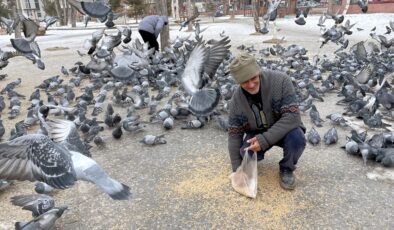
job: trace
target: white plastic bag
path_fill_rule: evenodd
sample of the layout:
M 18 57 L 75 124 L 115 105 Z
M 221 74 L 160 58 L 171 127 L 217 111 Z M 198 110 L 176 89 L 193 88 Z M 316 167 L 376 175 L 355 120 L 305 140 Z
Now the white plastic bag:
M 234 190 L 243 195 L 252 198 L 256 198 L 257 192 L 257 154 L 255 151 L 251 157 L 248 153 L 248 149 L 245 149 L 244 157 L 242 162 L 235 172 L 230 175 L 232 186 Z

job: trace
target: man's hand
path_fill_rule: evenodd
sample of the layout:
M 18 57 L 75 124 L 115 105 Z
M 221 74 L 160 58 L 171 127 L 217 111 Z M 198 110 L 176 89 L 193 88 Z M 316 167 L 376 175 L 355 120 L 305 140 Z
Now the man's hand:
M 252 138 L 248 140 L 247 139 L 247 143 L 250 143 L 249 147 L 247 149 L 252 151 L 257 152 L 261 150 L 261 148 L 259 143 L 256 137 L 254 137 Z

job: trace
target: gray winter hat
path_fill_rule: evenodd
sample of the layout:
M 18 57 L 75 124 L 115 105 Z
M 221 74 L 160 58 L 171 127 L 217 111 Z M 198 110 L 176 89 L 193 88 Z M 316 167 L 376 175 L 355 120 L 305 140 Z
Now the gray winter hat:
M 231 74 L 236 82 L 240 84 L 249 80 L 255 76 L 258 75 L 261 70 L 260 66 L 257 63 L 256 59 L 252 56 L 248 54 L 244 53 L 243 53 L 239 55 L 230 63 L 229 69 Z

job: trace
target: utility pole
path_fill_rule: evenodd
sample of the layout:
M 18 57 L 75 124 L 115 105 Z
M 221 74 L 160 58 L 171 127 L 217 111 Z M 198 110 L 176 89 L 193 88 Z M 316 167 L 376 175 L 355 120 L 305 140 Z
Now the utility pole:
M 168 25 L 164 26 L 160 34 L 160 41 L 161 51 L 164 51 L 164 48 L 169 46 L 169 37 L 170 39 L 169 32 L 169 22 Z M 167 4 L 167 0 L 158 0 L 156 3 L 158 7 L 159 14 L 164 16 L 168 16 Z

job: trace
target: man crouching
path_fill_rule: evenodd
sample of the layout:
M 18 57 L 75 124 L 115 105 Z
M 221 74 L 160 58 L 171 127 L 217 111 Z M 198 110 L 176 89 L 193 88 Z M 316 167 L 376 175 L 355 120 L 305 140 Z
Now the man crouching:
M 279 162 L 280 174 L 280 184 L 283 189 L 294 189 L 296 184 L 295 178 L 293 172 L 299 159 L 305 148 L 306 143 L 305 136 L 305 128 L 301 120 L 295 90 L 290 77 L 281 72 L 269 70 L 262 71 L 255 58 L 247 54 L 240 54 L 230 63 L 230 72 L 233 77 L 240 87 L 236 88 L 229 105 L 230 111 L 229 115 L 228 146 L 233 172 L 240 166 L 244 155 L 245 148 L 249 149 L 249 154 L 257 153 L 257 160 L 262 160 L 266 151 L 273 146 L 278 146 L 283 148 L 283 159 Z

